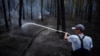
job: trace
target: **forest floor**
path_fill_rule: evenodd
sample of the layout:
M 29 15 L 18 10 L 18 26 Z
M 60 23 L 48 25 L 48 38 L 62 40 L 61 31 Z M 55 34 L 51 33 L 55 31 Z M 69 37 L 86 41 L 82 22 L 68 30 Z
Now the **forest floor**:
M 5 32 L 5 28 L 6 27 L 2 26 L 0 28 L 0 56 L 70 56 L 71 54 L 71 47 L 70 43 L 67 42 L 67 40 L 64 40 L 60 33 L 57 33 L 51 30 L 50 30 L 36 26 L 33 27 L 37 27 L 33 29 L 34 31 L 33 35 L 31 35 L 23 33 L 23 32 L 20 28 L 16 27 L 12 29 L 9 33 L 7 32 Z M 72 34 L 73 34 L 73 30 L 72 32 L 71 27 L 76 25 L 77 24 L 81 23 L 85 25 L 87 27 L 89 27 L 90 30 L 87 29 L 88 31 L 89 32 L 85 32 L 89 35 L 93 36 L 94 32 L 92 31 L 92 34 L 91 31 L 92 30 L 93 30 L 91 27 L 92 26 L 93 26 L 92 24 L 88 24 L 86 20 L 84 19 L 77 18 L 73 18 L 69 15 L 67 16 L 66 17 L 66 31 Z M 33 22 L 49 27 L 56 29 L 56 21 L 57 19 L 55 17 L 51 16 L 45 16 L 44 18 L 44 22 L 40 22 L 42 21 L 39 19 L 33 19 Z M 91 55 L 94 56 L 99 56 L 99 51 L 98 53 L 99 49 L 100 45 L 99 46 L 100 42 L 99 44 L 100 38 L 98 37 L 94 38 L 93 39 L 94 43 L 94 47 Z

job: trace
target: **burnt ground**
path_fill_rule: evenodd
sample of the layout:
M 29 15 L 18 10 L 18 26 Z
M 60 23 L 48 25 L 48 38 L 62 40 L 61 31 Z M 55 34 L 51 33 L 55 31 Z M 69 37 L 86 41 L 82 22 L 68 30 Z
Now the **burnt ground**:
M 1 28 L 0 31 L 0 56 L 70 56 L 71 52 L 71 47 L 70 42 L 69 44 L 66 40 L 65 41 L 61 35 L 61 33 L 57 33 L 51 30 L 46 29 L 39 27 L 35 26 L 33 27 L 37 27 L 32 30 L 35 30 L 33 34 L 33 35 L 23 33 L 23 32 L 20 28 L 16 27 L 12 28 L 10 32 L 8 33 L 9 32 L 5 32 L 5 27 L 3 26 L 0 27 Z M 99 44 L 100 39 L 99 37 L 99 33 L 97 33 L 93 30 L 96 29 L 92 27 L 95 25 L 87 23 L 88 22 L 84 19 L 77 18 L 73 18 L 69 15 L 70 16 L 66 16 L 66 31 L 68 31 L 68 32 L 73 34 L 73 30 L 72 32 L 71 27 L 79 23 L 83 23 L 87 28 L 86 30 L 86 34 L 91 36 L 93 39 L 94 47 L 91 53 L 92 56 L 99 56 L 99 51 L 98 53 L 100 45 Z M 39 24 L 43 25 L 53 28 L 57 29 L 56 28 L 56 21 L 55 17 L 47 16 L 44 18 L 44 22 L 40 22 L 42 21 L 38 19 L 34 19 L 33 22 L 35 22 Z

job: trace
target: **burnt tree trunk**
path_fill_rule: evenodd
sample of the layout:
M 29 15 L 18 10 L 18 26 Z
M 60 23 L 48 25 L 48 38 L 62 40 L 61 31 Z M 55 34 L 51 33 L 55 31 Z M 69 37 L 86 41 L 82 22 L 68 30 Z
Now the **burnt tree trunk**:
M 55 18 L 57 16 L 56 12 L 57 14 L 57 0 L 55 0 L 55 11 L 54 9 L 55 16 L 54 14 Z
M 56 0 L 57 4 L 57 30 L 59 30 L 61 22 L 60 21 L 61 16 L 59 15 L 61 15 L 60 12 L 61 11 L 60 8 L 60 0 Z
M 49 0 L 47 0 L 48 4 L 47 3 L 48 7 L 47 6 L 49 13 L 50 11 L 50 4 Z
M 62 24 L 62 30 L 65 31 L 66 31 L 65 20 L 65 9 L 64 4 L 64 0 L 60 0 L 61 6 L 60 5 L 61 10 L 61 14 Z
M 47 0 L 47 2 L 46 5 L 47 3 L 46 9 L 47 7 L 47 11 L 49 11 L 49 1 Z
M 9 26 L 6 13 L 5 1 L 6 0 L 2 0 L 2 5 L 3 9 L 4 17 L 5 22 L 6 30 L 9 31 Z
M 33 10 L 32 9 L 32 5 L 33 1 L 31 0 L 31 20 L 33 20 L 32 12 Z
M 50 7 L 50 14 L 52 14 L 52 6 L 53 0 L 51 0 Z
M 29 15 L 28 14 L 28 10 L 27 6 L 26 6 L 27 10 L 26 8 L 27 18 Z M 28 0 L 26 0 L 26 5 L 29 5 L 28 4 Z
M 53 0 L 52 5 L 52 13 L 54 17 L 55 15 L 55 0 Z
M 41 0 L 41 20 L 43 23 L 43 0 Z
M 24 2 L 23 3 L 23 20 L 25 20 L 25 13 L 24 6 Z M 24 0 L 23 0 L 23 1 L 24 1 Z
M 96 5 L 97 3 L 96 10 L 97 14 L 99 17 L 100 19 L 100 0 L 96 0 Z
M 10 0 L 8 0 L 8 7 L 9 15 L 9 19 L 8 19 L 11 25 L 11 21 L 10 10 Z
M 61 19 L 62 23 L 61 21 L 62 25 L 61 23 L 62 27 L 62 31 L 66 31 L 65 18 L 65 9 L 64 4 L 64 0 L 60 0 L 60 2 L 61 6 L 60 4 L 61 12 L 61 17 L 62 21 Z M 64 35 L 64 33 L 62 33 L 61 39 L 63 39 Z
M 91 22 L 92 14 L 93 2 L 92 0 L 88 0 L 88 5 L 89 3 L 88 10 L 88 22 L 90 23 Z
M 43 23 L 43 0 L 41 0 L 41 20 Z
M 2 14 L 2 6 L 0 3 L 0 14 Z M 1 3 L 1 0 L 0 2 Z
M 100 33 L 100 0 L 96 0 L 96 5 L 97 3 L 96 8 L 95 18 L 93 19 L 95 27 L 95 32 L 96 32 Z M 99 54 L 99 53 L 98 52 L 98 54 Z
M 21 24 L 22 16 L 22 10 L 23 4 L 23 0 L 18 0 L 20 1 L 19 4 L 20 5 L 19 8 L 19 27 L 21 27 L 22 23 Z

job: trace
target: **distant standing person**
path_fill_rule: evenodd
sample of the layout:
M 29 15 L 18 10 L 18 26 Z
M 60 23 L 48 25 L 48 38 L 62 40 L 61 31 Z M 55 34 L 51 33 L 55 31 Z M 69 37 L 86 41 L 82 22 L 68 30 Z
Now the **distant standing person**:
M 84 35 L 84 31 L 85 29 L 84 25 L 80 24 L 79 24 L 74 27 L 71 28 L 75 31 L 75 35 L 70 35 L 69 37 L 67 32 L 66 31 L 64 38 L 65 39 L 69 40 L 67 41 L 70 42 L 71 42 L 72 46 L 72 56 L 90 56 L 90 52 L 93 47 L 93 45 L 91 37 Z

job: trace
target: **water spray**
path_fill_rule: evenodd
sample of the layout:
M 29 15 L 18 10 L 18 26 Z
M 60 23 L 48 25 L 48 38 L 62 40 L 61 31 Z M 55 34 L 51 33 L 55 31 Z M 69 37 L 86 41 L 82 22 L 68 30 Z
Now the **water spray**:
M 29 26 L 29 25 L 34 26 L 42 27 L 43 28 L 47 29 L 58 32 L 63 33 L 67 33 L 61 30 L 58 30 L 45 26 L 35 23 L 28 22 L 30 23 L 26 23 L 22 25 L 22 28 L 24 28 L 24 26 L 30 27 Z
M 27 23 L 26 23 L 21 26 L 24 27 L 26 25 L 33 25 L 41 27 L 47 29 L 54 31 L 61 32 L 62 33 L 66 33 L 64 31 L 58 30 L 45 26 L 35 23 L 29 23 L 31 22 Z

